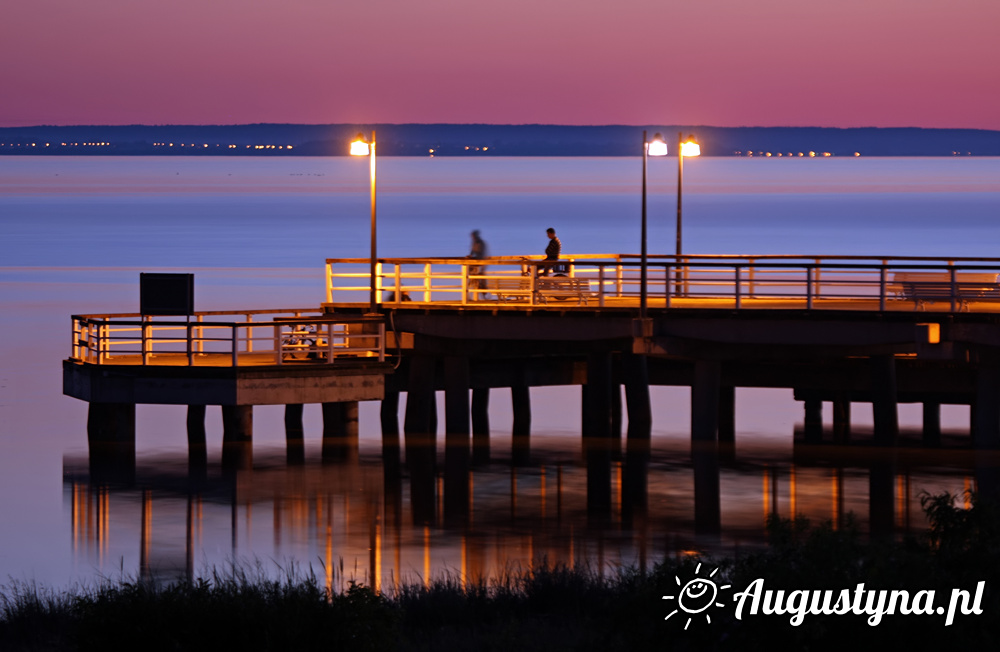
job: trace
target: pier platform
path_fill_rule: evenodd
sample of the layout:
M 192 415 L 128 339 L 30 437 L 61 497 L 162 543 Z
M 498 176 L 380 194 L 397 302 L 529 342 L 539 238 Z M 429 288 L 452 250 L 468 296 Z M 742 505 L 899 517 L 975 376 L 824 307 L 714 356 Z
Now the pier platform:
M 285 404 L 290 441 L 301 438 L 301 404 L 322 402 L 333 423 L 323 431 L 343 433 L 358 401 L 381 400 L 381 427 L 384 438 L 433 436 L 438 431 L 435 392 L 445 391 L 444 430 L 451 443 L 477 441 L 488 447 L 490 389 L 510 388 L 516 438 L 530 436 L 532 386 L 577 385 L 583 393 L 583 435 L 594 438 L 615 438 L 627 423 L 629 440 L 649 439 L 652 427 L 649 385 L 691 386 L 692 441 L 712 444 L 733 442 L 737 431 L 734 394 L 736 387 L 788 387 L 804 405 L 805 440 L 823 441 L 822 401 L 834 403 L 834 444 L 850 442 L 850 403 L 872 403 L 877 445 L 893 447 L 898 442 L 898 402 L 923 403 L 925 445 L 940 445 L 940 405 L 971 405 L 970 446 L 1000 449 L 1000 259 L 929 259 L 763 256 L 651 256 L 644 267 L 638 255 L 566 256 L 563 275 L 543 275 L 539 257 L 506 257 L 487 259 L 380 259 L 375 267 L 379 314 L 369 314 L 369 259 L 329 259 L 326 268 L 326 300 L 316 309 L 199 313 L 181 322 L 131 315 L 74 316 L 73 355 L 64 362 L 64 393 L 91 402 L 90 441 L 133 441 L 135 403 L 185 404 L 189 406 L 189 441 L 198 444 L 198 417 L 207 405 L 222 405 L 242 440 L 248 440 L 252 405 Z M 407 396 L 403 428 L 399 422 L 399 397 Z

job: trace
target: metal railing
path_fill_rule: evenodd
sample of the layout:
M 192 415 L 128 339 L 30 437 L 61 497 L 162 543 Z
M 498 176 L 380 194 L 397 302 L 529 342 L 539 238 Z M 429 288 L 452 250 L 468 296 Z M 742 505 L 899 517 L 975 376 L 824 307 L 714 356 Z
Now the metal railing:
M 176 317 L 162 318 L 131 314 L 77 315 L 72 316 L 72 360 L 94 364 L 168 365 L 181 366 L 230 366 L 300 364 L 334 364 L 363 359 L 385 361 L 385 324 L 380 316 L 328 315 L 317 309 L 275 309 L 265 310 L 217 312 L 198 312 L 182 320 Z
M 647 293 L 652 305 L 663 307 L 780 308 L 879 310 L 913 309 L 954 311 L 975 309 L 994 310 L 1000 308 L 1000 258 L 949 258 L 763 255 L 759 256 L 656 256 L 648 256 Z M 510 304 L 530 306 L 552 305 L 556 299 L 564 306 L 578 294 L 579 304 L 626 306 L 637 302 L 641 293 L 639 256 L 618 254 L 565 255 L 559 262 L 565 268 L 553 270 L 542 256 L 499 257 L 480 260 L 461 258 L 381 258 L 376 265 L 376 295 L 379 303 L 402 308 L 404 303 L 461 305 Z M 362 302 L 370 290 L 368 259 L 327 259 L 326 264 L 326 303 Z

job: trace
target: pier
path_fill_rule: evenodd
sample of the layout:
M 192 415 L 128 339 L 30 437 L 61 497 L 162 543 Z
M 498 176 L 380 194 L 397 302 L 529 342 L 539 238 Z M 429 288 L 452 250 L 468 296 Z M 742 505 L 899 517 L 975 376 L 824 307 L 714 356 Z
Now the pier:
M 788 388 L 803 402 L 805 443 L 849 444 L 851 404 L 872 403 L 876 446 L 894 447 L 899 439 L 898 403 L 923 404 L 923 445 L 940 446 L 940 405 L 971 405 L 970 447 L 1000 449 L 1000 259 L 751 256 L 650 256 L 643 288 L 640 258 L 633 255 L 565 255 L 557 268 L 546 268 L 537 257 L 378 259 L 376 266 L 378 314 L 369 314 L 369 259 L 331 259 L 326 262 L 326 300 L 313 309 L 196 313 L 180 320 L 130 314 L 73 316 L 73 354 L 64 363 L 64 393 L 90 403 L 88 431 L 92 451 L 108 444 L 134 453 L 134 410 L 137 403 L 188 405 L 187 431 L 192 450 L 204 447 L 205 406 L 222 406 L 226 445 L 251 441 L 253 405 L 285 404 L 289 449 L 302 442 L 302 404 L 324 405 L 324 442 L 347 441 L 357 433 L 357 401 L 381 400 L 381 433 L 390 445 L 405 434 L 407 447 L 438 433 L 435 392 L 445 392 L 444 430 L 450 447 L 489 457 L 491 389 L 510 389 L 515 447 L 530 447 L 532 387 L 559 385 L 581 387 L 583 435 L 593 442 L 617 440 L 626 428 L 630 444 L 648 440 L 652 429 L 650 385 L 674 385 L 691 387 L 691 442 L 711 448 L 732 443 L 738 431 L 734 389 L 742 387 Z M 832 432 L 823 427 L 821 407 L 824 401 L 834 404 Z M 398 413 L 402 393 L 406 394 L 405 414 Z

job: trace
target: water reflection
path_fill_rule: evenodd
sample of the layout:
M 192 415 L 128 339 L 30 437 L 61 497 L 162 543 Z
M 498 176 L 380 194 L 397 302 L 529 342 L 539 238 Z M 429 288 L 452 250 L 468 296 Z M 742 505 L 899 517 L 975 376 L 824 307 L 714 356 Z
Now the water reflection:
M 75 562 L 107 571 L 138 566 L 139 577 L 164 580 L 190 578 L 234 560 L 273 560 L 278 566 L 309 566 L 330 590 L 341 590 L 352 580 L 381 587 L 398 581 L 425 582 L 446 574 L 463 583 L 541 564 L 588 565 L 606 571 L 618 565 L 647 567 L 665 556 L 700 551 L 723 553 L 764 543 L 768 517 L 800 515 L 841 529 L 851 513 L 859 528 L 877 537 L 895 536 L 924 527 L 920 493 L 975 489 L 977 468 L 996 469 L 996 461 L 966 450 L 879 450 L 868 447 L 798 446 L 790 453 L 742 455 L 713 443 L 693 448 L 683 442 L 533 436 L 530 450 L 523 450 L 524 441 L 494 437 L 490 461 L 471 455 L 469 437 L 436 442 L 408 437 L 404 451 L 393 437 L 381 445 L 349 438 L 310 457 L 299 442 L 287 451 L 225 452 L 220 459 L 208 459 L 203 449 L 187 457 L 141 457 L 136 467 L 114 471 L 94 460 L 65 459 L 65 495 L 70 507 Z

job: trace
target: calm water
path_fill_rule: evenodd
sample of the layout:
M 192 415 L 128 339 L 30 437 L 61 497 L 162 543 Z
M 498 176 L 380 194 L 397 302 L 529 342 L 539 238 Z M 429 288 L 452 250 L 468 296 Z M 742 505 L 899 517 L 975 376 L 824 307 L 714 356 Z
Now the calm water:
M 367 162 L 349 159 L 0 158 L 0 578 L 33 579 L 54 586 L 144 570 L 167 578 L 236 560 L 261 560 L 267 567 L 309 566 L 333 585 L 356 579 L 490 574 L 547 560 L 600 565 L 651 563 L 665 555 L 695 549 L 724 550 L 760 543 L 768 513 L 841 521 L 851 511 L 867 527 L 870 513 L 889 511 L 896 530 L 921 528 L 920 491 L 962 491 L 974 481 L 964 455 L 905 455 L 892 468 L 868 459 L 829 459 L 801 456 L 791 443 L 802 414 L 788 391 L 738 390 L 736 457 L 717 461 L 721 512 L 716 526 L 699 521 L 705 499 L 693 490 L 699 469 L 687 447 L 688 390 L 654 387 L 654 449 L 640 460 L 616 452 L 595 462 L 581 447 L 579 390 L 534 389 L 530 458 L 511 462 L 510 416 L 502 390 L 491 399 L 491 459 L 474 466 L 466 491 L 472 509 L 455 511 L 452 488 L 440 472 L 409 472 L 397 483 L 382 472 L 376 405 L 361 406 L 361 449 L 339 460 L 320 460 L 318 406 L 305 410 L 307 456 L 302 466 L 284 462 L 282 409 L 256 408 L 254 470 L 223 474 L 212 459 L 205 472 L 188 472 L 183 408 L 141 405 L 137 411 L 138 470 L 133 484 L 95 483 L 86 460 L 86 404 L 61 395 L 60 361 L 69 353 L 69 315 L 138 309 L 138 272 L 159 269 L 196 272 L 197 309 L 315 306 L 323 300 L 322 265 L 325 257 L 368 255 Z M 705 159 L 685 162 L 685 250 L 692 253 L 1000 256 L 1000 159 Z M 471 228 L 481 229 L 493 255 L 542 253 L 545 227 L 557 228 L 566 253 L 638 252 L 639 159 L 387 159 L 380 160 L 379 220 L 381 256 L 465 255 Z M 650 161 L 652 252 L 672 250 L 676 171 L 672 161 Z M 942 421 L 957 434 L 967 427 L 968 408 L 945 407 Z M 221 445 L 221 418 L 209 409 L 209 449 L 216 452 Z M 871 426 L 870 406 L 854 405 L 853 419 L 858 431 Z M 919 406 L 900 406 L 902 427 L 919 427 Z

